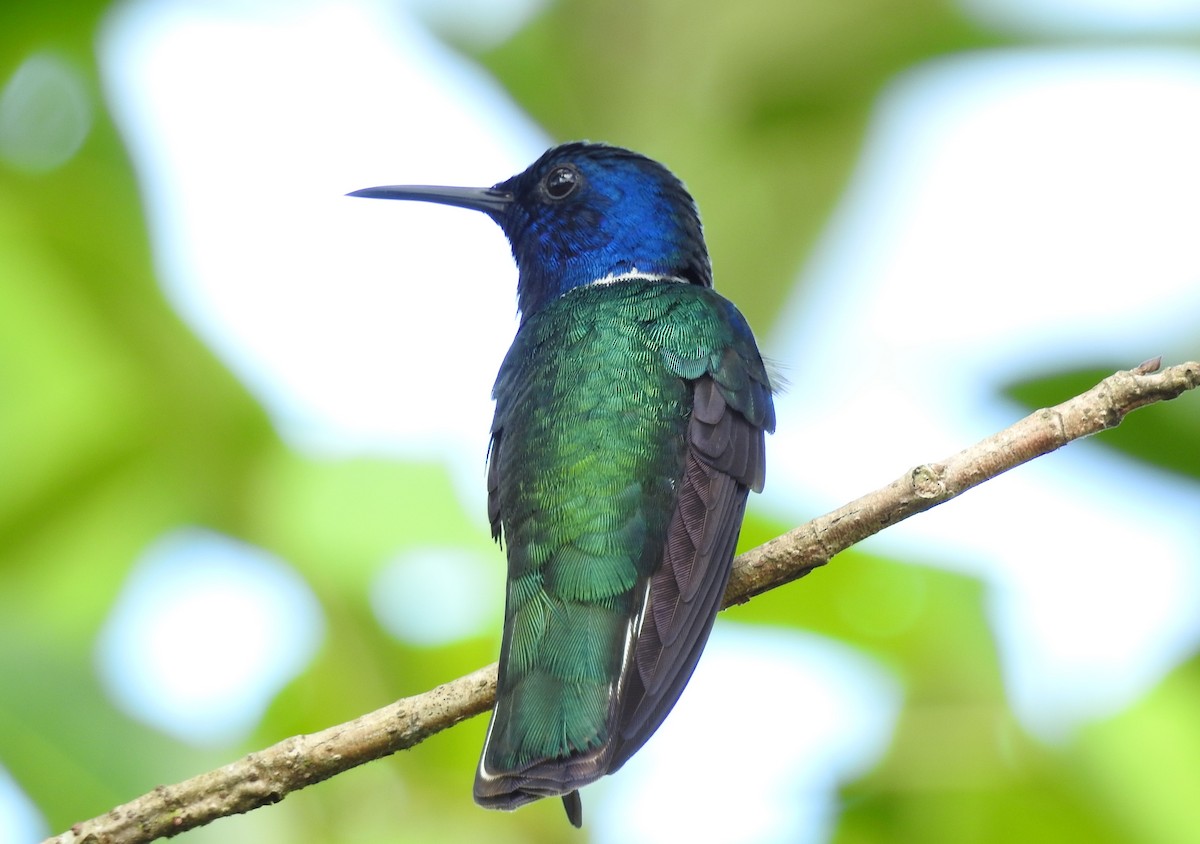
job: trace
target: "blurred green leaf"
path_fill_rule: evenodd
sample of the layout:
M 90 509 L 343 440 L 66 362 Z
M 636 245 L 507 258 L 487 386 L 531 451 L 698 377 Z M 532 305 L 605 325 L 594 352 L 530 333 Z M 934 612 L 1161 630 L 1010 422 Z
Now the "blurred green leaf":
M 1200 698 L 1200 658 L 1195 657 L 1175 670 L 1145 698 L 1109 720 L 1086 728 L 1071 750 L 1072 777 L 1098 804 L 1105 805 L 1120 827 L 1131 832 L 1130 840 L 1166 844 L 1190 842 L 1200 827 L 1200 805 L 1194 797 L 1200 792 L 1200 720 L 1196 716 L 1197 702 Z

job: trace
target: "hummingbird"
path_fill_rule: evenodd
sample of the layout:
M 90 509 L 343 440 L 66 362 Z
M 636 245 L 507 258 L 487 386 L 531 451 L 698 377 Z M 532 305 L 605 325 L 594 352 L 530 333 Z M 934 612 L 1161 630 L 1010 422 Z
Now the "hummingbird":
M 354 191 L 350 196 L 432 202 L 484 212 L 503 229 L 517 264 L 519 327 L 497 375 L 487 465 L 487 507 L 492 536 L 506 548 L 508 580 L 495 702 L 474 784 L 474 799 L 481 806 L 508 811 L 543 797 L 561 796 L 571 825 L 582 826 L 580 788 L 620 768 L 661 725 L 693 673 L 723 600 L 749 491 L 763 490 L 766 434 L 775 424 L 771 382 L 747 322 L 731 302 L 716 293 L 697 206 L 679 179 L 660 163 L 625 148 L 575 141 L 551 148 L 521 173 L 491 187 L 383 186 Z

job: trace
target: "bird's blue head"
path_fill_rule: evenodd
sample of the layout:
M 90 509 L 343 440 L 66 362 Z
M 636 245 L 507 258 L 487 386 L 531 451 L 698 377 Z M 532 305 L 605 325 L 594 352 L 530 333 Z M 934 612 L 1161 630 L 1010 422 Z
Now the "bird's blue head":
M 519 271 L 518 304 L 523 320 L 573 288 L 601 281 L 614 281 L 633 276 L 667 277 L 706 287 L 712 286 L 711 268 L 695 203 L 680 181 L 662 165 L 633 151 L 601 144 L 574 142 L 552 148 L 521 173 L 490 188 L 455 188 L 411 186 L 372 187 L 350 195 L 429 201 L 484 211 L 501 226 L 510 242 Z

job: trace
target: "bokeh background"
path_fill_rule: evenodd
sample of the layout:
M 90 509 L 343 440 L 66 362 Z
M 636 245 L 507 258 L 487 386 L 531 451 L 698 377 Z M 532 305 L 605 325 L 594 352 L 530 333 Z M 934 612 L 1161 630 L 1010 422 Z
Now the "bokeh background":
M 492 377 L 514 329 L 514 272 L 501 232 L 484 217 L 456 209 L 345 199 L 346 191 L 383 183 L 494 184 L 556 142 L 583 137 L 631 146 L 665 162 L 688 183 L 704 215 L 719 288 L 743 309 L 785 380 L 765 495 L 754 499 L 741 542 L 748 547 L 1151 356 L 1174 362 L 1200 357 L 1200 4 L 1194 0 L 745 0 L 462 0 L 62 1 L 5 5 L 0 13 L 0 842 L 25 843 L 293 734 L 318 730 L 475 669 L 498 653 L 504 562 L 486 533 L 483 476 Z M 1119 429 L 1035 462 L 847 552 L 813 576 L 723 614 L 690 688 L 663 729 L 621 773 L 586 790 L 584 832 L 569 829 L 555 800 L 503 815 L 474 808 L 469 791 L 486 720 L 476 718 L 411 750 L 288 797 L 283 803 L 186 834 L 186 841 L 1194 842 L 1200 819 L 1200 403 L 1191 397 L 1136 413 Z

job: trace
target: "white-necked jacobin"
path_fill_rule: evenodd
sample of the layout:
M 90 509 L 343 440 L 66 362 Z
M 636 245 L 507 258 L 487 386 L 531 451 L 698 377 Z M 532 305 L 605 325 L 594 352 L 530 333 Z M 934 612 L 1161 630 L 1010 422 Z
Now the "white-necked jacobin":
M 493 537 L 507 545 L 508 581 L 496 700 L 473 791 L 481 806 L 509 810 L 542 797 L 561 796 L 572 824 L 581 825 L 579 788 L 621 767 L 660 726 L 691 676 L 721 604 L 749 490 L 761 491 L 764 480 L 764 434 L 775 429 L 771 385 L 751 331 L 736 307 L 716 293 L 697 208 L 681 182 L 661 164 L 626 149 L 578 141 L 552 148 L 523 172 L 490 188 L 387 186 L 356 191 L 351 196 L 428 201 L 483 211 L 504 229 L 518 266 L 519 329 L 496 377 L 487 475 L 488 509 Z

